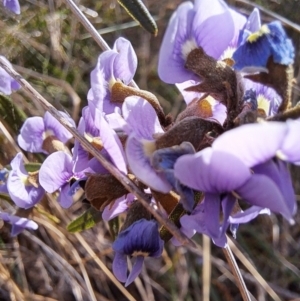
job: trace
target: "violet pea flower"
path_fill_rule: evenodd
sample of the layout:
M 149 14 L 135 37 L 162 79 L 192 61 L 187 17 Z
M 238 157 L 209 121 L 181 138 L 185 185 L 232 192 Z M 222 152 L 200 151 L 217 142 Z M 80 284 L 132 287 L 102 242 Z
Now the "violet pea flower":
M 16 236 L 21 233 L 24 229 L 28 229 L 35 230 L 38 228 L 38 224 L 31 220 L 26 218 L 13 215 L 3 212 L 0 211 L 0 219 L 3 219 L 4 221 L 12 224 L 11 234 L 13 237 Z
M 22 127 L 18 136 L 18 143 L 21 148 L 27 151 L 34 153 L 42 152 L 48 154 L 46 142 L 49 139 L 54 138 L 64 143 L 65 143 L 72 138 L 72 134 L 55 118 L 47 111 L 43 117 L 31 117 L 27 118 Z M 75 123 L 68 114 L 61 112 L 59 113 L 66 119 L 75 127 Z
M 99 109 L 102 112 L 108 114 L 113 113 L 116 107 L 122 107 L 119 103 L 111 102 L 111 88 L 116 81 L 119 80 L 128 85 L 132 80 L 137 68 L 137 58 L 133 48 L 128 40 L 119 37 L 115 42 L 113 49 L 104 52 L 99 56 L 96 67 L 95 67 L 90 76 L 91 88 L 88 93 L 88 102 Z
M 292 217 L 297 209 L 292 184 L 285 163 L 278 159 L 273 160 L 275 156 L 290 162 L 298 162 L 300 158 L 300 145 L 298 136 L 300 125 L 299 120 L 285 123 L 272 122 L 268 123 L 244 125 L 225 133 L 215 140 L 211 148 L 207 148 L 193 155 L 186 155 L 179 157 L 174 166 L 175 177 L 182 183 L 187 186 L 205 193 L 205 201 L 204 206 L 205 214 L 204 221 L 207 232 L 213 238 L 220 238 L 228 222 L 234 223 L 247 222 L 259 214 L 263 208 L 267 208 L 276 213 L 282 214 L 290 223 L 294 222 Z M 253 206 L 238 215 L 239 219 L 235 219 L 235 216 L 229 218 L 232 209 L 236 198 L 243 200 Z M 219 224 L 220 204 L 223 208 L 224 220 L 223 225 Z
M 58 190 L 59 192 L 58 201 L 63 208 L 67 208 L 70 207 L 73 201 L 72 196 L 72 192 L 70 188 L 70 182 L 72 179 L 77 180 L 85 177 L 85 174 L 82 172 L 74 173 L 73 171 L 74 163 L 70 155 L 62 151 L 57 151 L 46 158 L 41 167 L 39 173 L 39 180 L 41 185 L 48 193 L 52 193 Z
M 128 228 L 120 232 L 112 247 L 116 253 L 113 262 L 113 273 L 120 282 L 126 282 L 125 287 L 132 283 L 141 271 L 145 257 L 159 257 L 162 253 L 164 243 L 159 234 L 157 221 L 142 219 L 135 222 Z M 133 268 L 128 277 L 127 276 L 127 256 L 132 256 L 136 258 Z
M 236 13 L 232 13 L 224 1 L 220 0 L 196 0 L 194 4 L 190 2 L 183 2 L 174 13 L 171 18 L 162 43 L 159 56 L 158 71 L 159 77 L 167 83 L 181 83 L 188 80 L 198 80 L 193 73 L 185 69 L 185 61 L 190 51 L 201 46 L 207 54 L 218 60 L 233 39 L 236 34 L 236 27 L 242 28 L 246 22 L 246 18 L 241 15 Z
M 18 153 L 15 157 L 10 164 L 12 169 L 9 173 L 7 180 L 7 189 L 9 194 L 11 198 L 18 207 L 22 208 L 27 209 L 32 207 L 40 201 L 44 195 L 44 190 L 39 183 L 37 178 L 38 172 L 31 173 L 27 172 L 24 166 L 22 153 Z

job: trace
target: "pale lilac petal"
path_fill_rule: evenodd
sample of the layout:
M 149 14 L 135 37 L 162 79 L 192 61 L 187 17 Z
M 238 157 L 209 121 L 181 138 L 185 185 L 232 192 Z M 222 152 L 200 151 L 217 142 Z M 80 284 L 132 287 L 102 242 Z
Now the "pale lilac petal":
M 112 268 L 114 274 L 117 279 L 121 282 L 126 282 L 127 278 L 127 256 L 121 253 L 117 252 L 116 251 L 114 258 Z
M 18 89 L 21 87 L 19 83 L 14 80 L 4 69 L 0 67 L 0 93 L 2 93 L 6 95 L 10 95 L 13 91 Z M 4 60 L 6 64 L 10 67 L 12 67 L 11 63 L 4 57 L 2 56 L 0 56 L 0 58 Z M 4 7 L 5 5 L 5 0 L 4 2 Z
M 150 164 L 149 158 L 145 156 L 143 142 L 138 139 L 133 135 L 128 137 L 126 145 L 126 154 L 127 158 L 131 171 L 135 174 L 137 178 L 147 185 L 155 190 L 165 193 L 168 193 L 172 188 L 166 179 L 157 172 L 156 173 Z
M 22 153 L 18 153 L 15 158 L 11 161 L 11 165 L 12 169 L 8 176 L 7 183 L 7 189 L 9 194 L 11 198 L 18 207 L 27 209 L 33 206 L 41 200 L 44 194 L 44 189 L 40 186 L 37 188 L 31 185 L 25 185 L 28 174 L 24 167 L 23 161 L 23 157 Z
M 224 1 L 214 0 L 195 0 L 195 8 L 196 14 L 193 23 L 193 27 L 195 39 L 198 45 L 202 47 L 206 53 L 216 59 L 220 57 L 231 41 L 234 37 L 234 32 L 235 30 L 232 15 L 229 9 Z
M 41 117 L 31 117 L 26 119 L 22 127 L 18 136 L 18 143 L 21 148 L 25 150 L 33 153 L 40 152 L 46 152 L 42 149 L 43 141 L 43 136 L 45 131 L 43 118 Z
M 221 231 L 222 234 L 224 235 L 228 227 L 230 222 L 229 221 L 230 214 L 231 214 L 233 209 L 236 202 L 236 197 L 235 197 L 231 194 L 227 194 L 225 198 L 222 201 L 221 206 L 222 204 L 223 218 L 223 223 Z
M 138 256 L 137 255 L 136 260 L 132 268 L 132 271 L 131 271 L 125 284 L 125 288 L 126 287 L 132 283 L 141 272 L 143 265 L 144 260 L 144 256 Z
M 62 186 L 57 200 L 63 209 L 64 208 L 68 208 L 72 205 L 73 201 L 73 199 L 69 192 L 70 192 L 70 186 L 68 182 L 67 184 L 66 184 Z
M 73 166 L 72 157 L 64 152 L 62 151 L 57 151 L 46 158 L 41 167 L 39 173 L 39 180 L 41 185 L 47 192 L 52 193 L 54 192 L 66 183 L 70 178 L 73 174 L 72 170 Z
M 106 150 L 109 156 L 114 164 L 119 170 L 125 174 L 127 174 L 127 170 L 125 158 L 125 154 L 123 148 L 123 147 L 115 131 L 111 129 L 109 125 L 102 114 L 99 111 L 99 114 L 96 114 L 95 119 L 95 125 L 99 128 L 100 132 L 101 140 L 103 144 L 104 149 Z
M 219 218 L 220 220 L 220 195 L 216 194 L 205 193 L 205 197 L 203 202 L 204 206 L 205 214 L 204 218 L 207 231 L 210 236 L 214 238 L 219 238 L 220 234 L 221 234 L 220 229 Z
M 118 54 L 115 59 L 114 62 L 114 68 L 113 72 L 114 76 L 116 79 L 120 79 L 126 85 L 130 83 L 136 71 L 137 67 L 137 57 L 133 48 L 130 42 L 124 38 L 120 37 L 116 41 L 114 45 L 113 50 L 117 52 Z
M 268 177 L 264 175 L 255 174 L 242 186 L 235 190 L 244 200 L 252 205 L 258 206 L 264 208 L 269 208 L 271 211 L 282 214 L 289 222 L 293 223 L 292 213 L 290 211 L 280 191 L 274 182 Z
M 198 79 L 193 73 L 189 71 L 184 68 L 185 63 L 185 59 L 182 53 L 182 47 L 185 42 L 191 38 L 192 24 L 195 14 L 192 2 L 183 2 L 173 14 L 170 20 L 162 42 L 159 55 L 158 70 L 158 75 L 164 82 L 169 83 L 180 83 L 192 79 Z
M 285 123 L 273 122 L 243 125 L 230 131 L 226 132 L 216 139 L 212 146 L 213 149 L 229 153 L 243 161 L 246 166 L 251 167 L 266 161 L 272 158 L 280 148 L 284 139 L 287 134 L 288 128 Z
M 52 131 L 53 135 L 61 141 L 61 142 L 65 143 L 70 139 L 72 138 L 72 134 L 55 118 L 48 112 L 46 112 L 44 116 L 44 120 L 45 128 L 46 131 Z M 71 126 L 75 127 L 75 123 L 73 119 L 67 114 L 65 112 L 59 111 L 59 113 L 62 117 L 68 121 Z
M 229 44 L 230 47 L 237 47 L 238 45 L 238 43 L 240 32 L 244 27 L 246 25 L 247 19 L 246 17 L 236 11 L 232 9 L 229 9 L 231 15 L 234 23 L 234 31 L 233 38 Z
M 269 209 L 268 208 L 264 208 L 257 206 L 252 206 L 246 210 L 229 217 L 229 222 L 234 224 L 238 224 L 247 223 L 249 222 L 261 214 L 265 214 L 270 215 L 271 213 Z
M 108 221 L 114 218 L 120 214 L 123 213 L 129 209 L 127 198 L 123 197 L 119 198 L 118 199 L 114 201 L 112 205 L 110 204 L 104 208 L 102 215 L 103 220 Z
M 257 32 L 261 27 L 261 23 L 259 10 L 256 8 L 254 8 L 254 9 L 250 15 L 247 20 L 247 22 L 245 26 L 245 29 L 249 30 L 252 33 Z
M 126 98 L 124 104 L 123 102 L 122 110 L 124 118 L 128 125 L 128 134 L 134 131 L 136 137 L 151 140 L 153 139 L 153 134 L 158 133 L 164 133 L 164 132 L 160 124 L 156 113 L 152 106 L 147 101 L 142 98 L 134 96 Z
M 182 95 L 187 105 L 195 99 L 198 99 L 204 94 L 202 93 L 190 91 L 185 91 L 186 88 L 200 84 L 199 83 L 199 81 L 189 80 L 181 83 L 176 83 L 176 86 Z
M 18 235 L 19 233 L 25 229 L 30 229 L 35 230 L 38 228 L 38 224 L 31 220 L 26 218 L 8 214 L 9 213 L 1 212 L 0 213 L 0 218 L 7 222 L 11 223 L 12 225 L 12 230 L 11 235 L 14 236 Z
M 277 154 L 279 158 L 285 160 L 289 162 L 296 162 L 300 160 L 300 134 L 299 136 L 300 130 L 300 119 L 296 119 L 298 120 L 288 120 L 286 123 L 288 127 L 288 131 L 284 139 L 281 147 Z
M 5 7 L 16 14 L 20 14 L 21 10 L 20 9 L 20 5 L 18 0 L 3 0 L 3 3 L 4 7 Z
M 211 148 L 207 148 L 193 155 L 183 155 L 177 160 L 174 166 L 175 177 L 183 184 L 194 189 L 207 192 L 216 193 L 221 193 L 233 190 L 243 184 L 251 175 L 249 168 L 247 168 L 243 162 L 230 154 L 219 151 L 215 151 Z
M 291 176 L 287 167 L 287 163 L 280 160 L 271 160 L 266 162 L 252 168 L 252 169 L 255 174 L 262 174 L 269 177 L 276 185 L 280 191 L 291 213 L 291 214 L 295 214 L 297 209 L 297 205 L 296 200 L 295 193 L 293 188 Z

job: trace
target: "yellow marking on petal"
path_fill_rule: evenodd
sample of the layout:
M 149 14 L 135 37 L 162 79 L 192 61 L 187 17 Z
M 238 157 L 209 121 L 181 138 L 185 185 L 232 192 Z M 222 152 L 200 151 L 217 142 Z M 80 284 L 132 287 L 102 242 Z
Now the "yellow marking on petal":
M 142 256 L 146 257 L 150 254 L 148 252 L 138 251 L 134 251 L 132 255 L 132 256 L 136 257 L 137 256 Z
M 84 137 L 96 148 L 101 151 L 103 148 L 103 143 L 100 137 L 93 137 L 87 133 L 84 133 Z
M 259 109 L 264 111 L 265 115 L 268 116 L 270 107 L 270 101 L 265 98 L 262 94 L 259 94 L 257 98 L 258 109 L 259 111 Z
M 143 148 L 145 156 L 150 157 L 151 157 L 153 153 L 156 149 L 156 146 L 155 141 L 144 140 L 142 141 L 143 147 Z
M 22 183 L 26 186 L 30 185 L 29 181 L 28 180 L 28 176 L 26 176 L 22 175 L 21 177 L 20 175 L 20 179 Z
M 109 90 L 111 91 L 113 86 L 117 81 L 113 76 L 108 82 Z
M 264 35 L 269 34 L 270 32 L 270 31 L 267 25 L 263 25 L 258 31 L 253 33 L 248 36 L 247 41 L 251 43 L 255 42 L 261 37 Z
M 210 96 L 206 97 L 208 98 L 203 99 L 198 102 L 199 110 L 201 114 L 200 118 L 201 117 L 204 118 L 208 118 L 213 116 L 212 109 L 212 99 L 214 99 Z
M 186 60 L 190 52 L 195 49 L 199 47 L 198 46 L 195 40 L 196 39 L 190 39 L 186 41 L 185 41 L 182 46 L 181 49 L 182 56 L 184 60 Z

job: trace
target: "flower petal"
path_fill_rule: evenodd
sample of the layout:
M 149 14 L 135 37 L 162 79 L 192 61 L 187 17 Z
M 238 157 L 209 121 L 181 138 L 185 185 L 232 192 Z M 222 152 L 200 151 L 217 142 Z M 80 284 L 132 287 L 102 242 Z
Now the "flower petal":
M 226 152 L 231 154 L 242 161 L 246 166 L 251 167 L 266 161 L 275 156 L 277 150 L 279 150 L 283 142 L 288 130 L 286 123 L 274 122 L 269 122 L 267 123 L 243 125 L 239 127 L 224 133 L 214 141 L 212 148 L 215 150 Z
M 232 15 L 228 7 L 224 1 L 214 0 L 195 0 L 195 9 L 196 13 L 195 17 L 193 21 L 193 29 L 195 38 L 197 45 L 201 46 L 208 55 L 216 59 L 220 57 L 231 41 L 233 39 L 235 30 Z
M 183 44 L 190 38 L 190 34 L 192 29 L 192 22 L 195 16 L 195 12 L 193 8 L 193 4 L 190 2 L 183 2 L 173 14 L 170 20 L 162 42 L 159 55 L 158 70 L 158 74 L 161 79 L 167 83 L 180 83 L 189 80 L 193 79 L 197 79 L 193 73 L 189 71 L 184 68 L 185 62 L 182 52 L 182 48 Z
M 21 148 L 25 150 L 33 153 L 38 152 L 46 152 L 42 149 L 43 139 L 43 135 L 45 131 L 44 125 L 44 121 L 42 117 L 29 117 L 31 118 L 27 118 L 22 127 L 18 136 L 18 143 Z
M 47 192 L 52 193 L 64 185 L 68 181 L 73 174 L 72 170 L 73 164 L 71 156 L 67 154 L 62 151 L 57 151 L 46 158 L 41 167 L 39 173 L 39 181 L 41 185 Z
M 131 271 L 125 284 L 125 288 L 126 287 L 132 283 L 141 272 L 143 266 L 144 258 L 143 256 L 138 256 L 137 255 L 136 260 L 132 268 L 132 271 Z
M 121 282 L 126 282 L 127 278 L 127 256 L 121 253 L 117 252 L 116 251 L 114 258 L 112 268 L 114 274 L 117 279 Z
M 254 174 L 243 186 L 239 187 L 236 191 L 244 200 L 252 205 L 255 205 L 264 208 L 269 208 L 271 211 L 282 214 L 290 223 L 293 223 L 292 213 L 290 211 L 280 191 L 274 182 L 268 177 L 264 175 Z
M 113 73 L 115 78 L 120 80 L 127 85 L 131 82 L 136 71 L 137 67 L 137 57 L 133 48 L 130 42 L 124 38 L 120 37 L 115 42 L 113 49 L 115 51 L 118 53 L 114 61 L 113 70 L 114 68 Z
M 265 214 L 270 215 L 271 213 L 269 209 L 268 208 L 264 208 L 257 206 L 251 206 L 251 207 L 242 212 L 240 212 L 234 215 L 229 217 L 229 222 L 234 224 L 238 224 L 247 223 L 255 218 L 259 215 L 261 214 Z
M 172 188 L 166 179 L 152 168 L 149 158 L 145 155 L 144 148 L 144 142 L 136 138 L 134 134 L 133 134 L 128 137 L 126 144 L 126 154 L 129 166 L 133 173 L 139 179 L 144 183 L 153 189 L 164 193 L 168 193 Z
M 179 179 L 180 182 L 187 186 L 200 191 L 214 193 L 221 193 L 228 192 L 242 185 L 251 175 L 250 171 L 241 160 L 227 153 L 219 151 L 215 151 L 211 148 L 207 148 L 193 155 L 186 155 L 179 157 L 174 166 L 175 177 Z
M 70 139 L 72 138 L 72 134 L 55 118 L 48 112 L 46 112 L 44 116 L 44 120 L 45 128 L 46 131 L 50 130 L 52 131 L 54 136 L 64 143 L 65 143 Z M 75 123 L 73 119 L 67 114 L 65 112 L 59 111 L 59 114 L 66 120 L 67 120 L 72 127 L 75 127 Z
M 132 96 L 126 98 L 123 104 L 122 109 L 123 114 L 124 118 L 128 125 L 128 134 L 132 132 L 136 133 L 136 137 L 152 140 L 153 138 L 153 134 L 158 133 L 164 133 L 164 132 L 160 124 L 156 113 L 152 106 L 147 101 L 140 97 Z

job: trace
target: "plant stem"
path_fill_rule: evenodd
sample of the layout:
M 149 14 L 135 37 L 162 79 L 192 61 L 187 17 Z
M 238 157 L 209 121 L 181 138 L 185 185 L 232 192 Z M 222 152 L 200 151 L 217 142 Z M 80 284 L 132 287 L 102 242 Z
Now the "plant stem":
M 93 38 L 103 51 L 109 50 L 111 49 L 104 39 L 102 37 L 91 23 L 85 16 L 74 2 L 73 0 L 64 0 L 73 13 L 78 19 L 85 28 L 90 34 L 92 38 Z M 135 88 L 138 88 L 137 84 L 132 80 L 129 85 Z
M 240 272 L 239 268 L 237 264 L 234 256 L 228 244 L 226 247 L 222 249 L 227 261 L 231 268 L 231 269 L 236 281 L 236 283 L 239 289 L 243 299 L 243 301 L 251 301 L 251 299 L 248 291 L 242 276 Z

